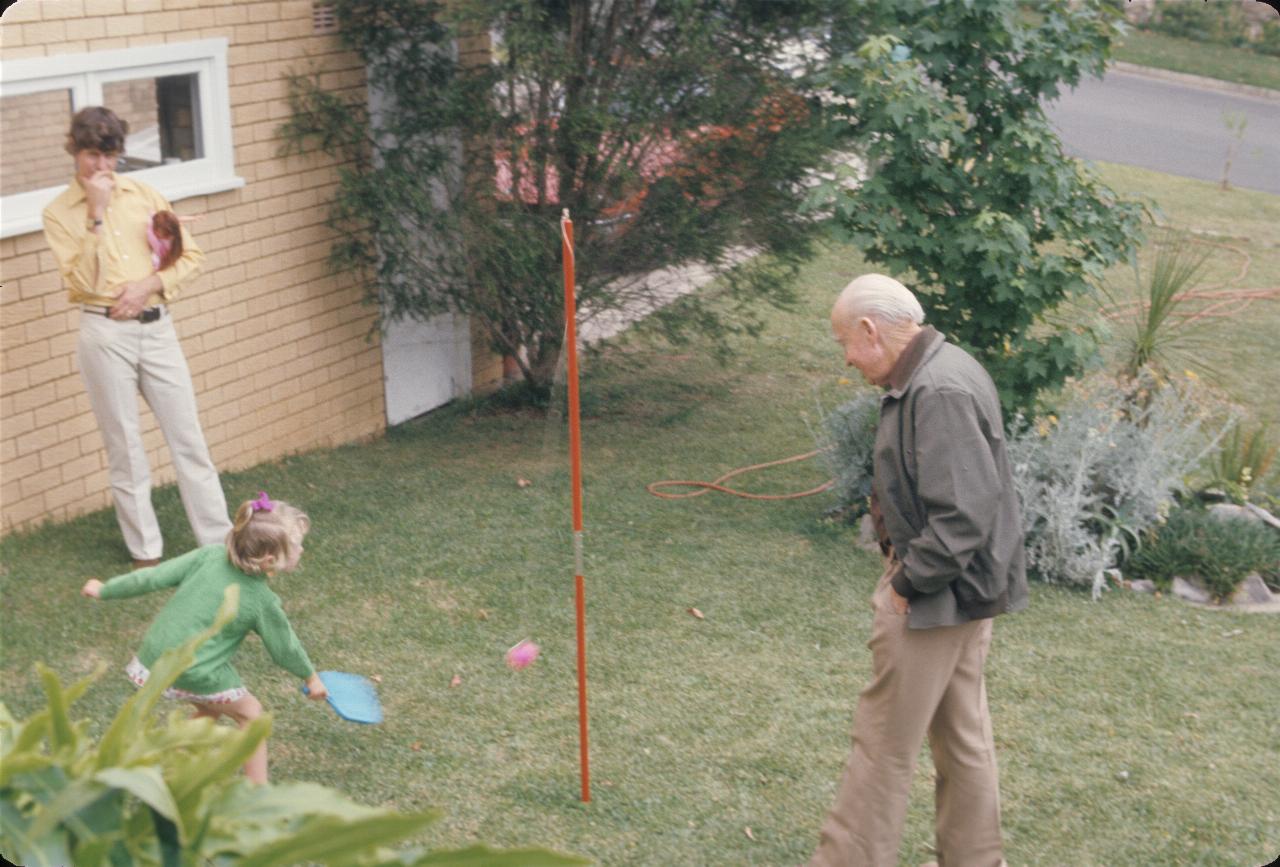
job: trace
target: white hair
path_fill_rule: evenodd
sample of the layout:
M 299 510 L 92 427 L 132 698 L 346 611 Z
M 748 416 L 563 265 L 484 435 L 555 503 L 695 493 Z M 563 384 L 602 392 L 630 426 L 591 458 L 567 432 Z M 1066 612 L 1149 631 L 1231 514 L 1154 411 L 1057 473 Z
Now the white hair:
M 885 275 L 872 273 L 860 276 L 851 281 L 842 291 L 836 304 L 851 320 L 865 315 L 889 324 L 904 324 L 908 321 L 917 325 L 923 324 L 925 317 L 924 310 L 915 295 L 897 280 Z

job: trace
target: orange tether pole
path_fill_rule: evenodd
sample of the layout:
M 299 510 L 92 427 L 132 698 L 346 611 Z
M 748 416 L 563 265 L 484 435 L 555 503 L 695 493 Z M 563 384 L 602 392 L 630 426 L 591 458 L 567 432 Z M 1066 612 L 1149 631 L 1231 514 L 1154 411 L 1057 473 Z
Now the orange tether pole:
M 577 668 L 579 699 L 580 759 L 581 775 L 581 801 L 590 802 L 585 621 L 585 588 L 583 574 L 583 515 L 581 481 L 581 441 L 577 349 L 573 228 L 567 208 L 562 213 L 561 224 L 565 306 L 565 344 L 569 355 L 567 369 L 570 439 L 572 510 L 575 568 L 575 598 L 577 641 Z

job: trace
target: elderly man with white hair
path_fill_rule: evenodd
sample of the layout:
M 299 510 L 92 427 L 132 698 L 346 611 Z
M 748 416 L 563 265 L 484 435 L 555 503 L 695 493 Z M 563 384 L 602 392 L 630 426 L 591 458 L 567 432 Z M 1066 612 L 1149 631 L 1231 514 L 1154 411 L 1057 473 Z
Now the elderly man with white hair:
M 872 598 L 872 679 L 859 698 L 853 721 L 852 751 L 811 865 L 896 865 L 916 756 L 927 735 L 936 767 L 936 863 L 950 867 L 998 867 L 1003 864 L 997 765 L 983 673 L 995 616 L 1027 607 L 1028 598 L 1019 507 L 1005 446 L 1000 405 L 994 383 L 979 362 L 924 322 L 922 304 L 900 281 L 872 273 L 853 280 L 840 294 L 831 313 L 832 331 L 849 365 L 857 368 L 869 382 L 885 389 L 875 443 L 872 509 L 887 564 Z

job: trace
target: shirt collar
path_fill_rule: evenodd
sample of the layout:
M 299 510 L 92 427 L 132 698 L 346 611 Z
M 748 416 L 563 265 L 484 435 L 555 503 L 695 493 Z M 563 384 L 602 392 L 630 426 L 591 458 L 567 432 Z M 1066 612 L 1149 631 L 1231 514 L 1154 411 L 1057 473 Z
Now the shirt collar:
M 925 325 L 905 346 L 889 373 L 887 394 L 895 398 L 900 398 L 918 368 L 935 347 L 945 340 L 944 336 L 931 326 Z

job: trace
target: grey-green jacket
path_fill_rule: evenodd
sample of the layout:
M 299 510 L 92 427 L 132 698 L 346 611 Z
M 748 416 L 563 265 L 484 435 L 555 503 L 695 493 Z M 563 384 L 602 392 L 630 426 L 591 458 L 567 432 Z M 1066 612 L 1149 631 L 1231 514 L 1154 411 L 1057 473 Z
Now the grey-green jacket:
M 895 589 L 910 601 L 908 624 L 912 629 L 954 625 L 1024 608 L 1028 605 L 1024 544 L 1019 505 L 1006 450 L 1000 404 L 992 378 L 973 357 L 928 326 L 907 346 L 891 374 L 888 392 L 883 395 L 874 453 L 874 492 L 893 551 L 903 566 L 891 580 Z

